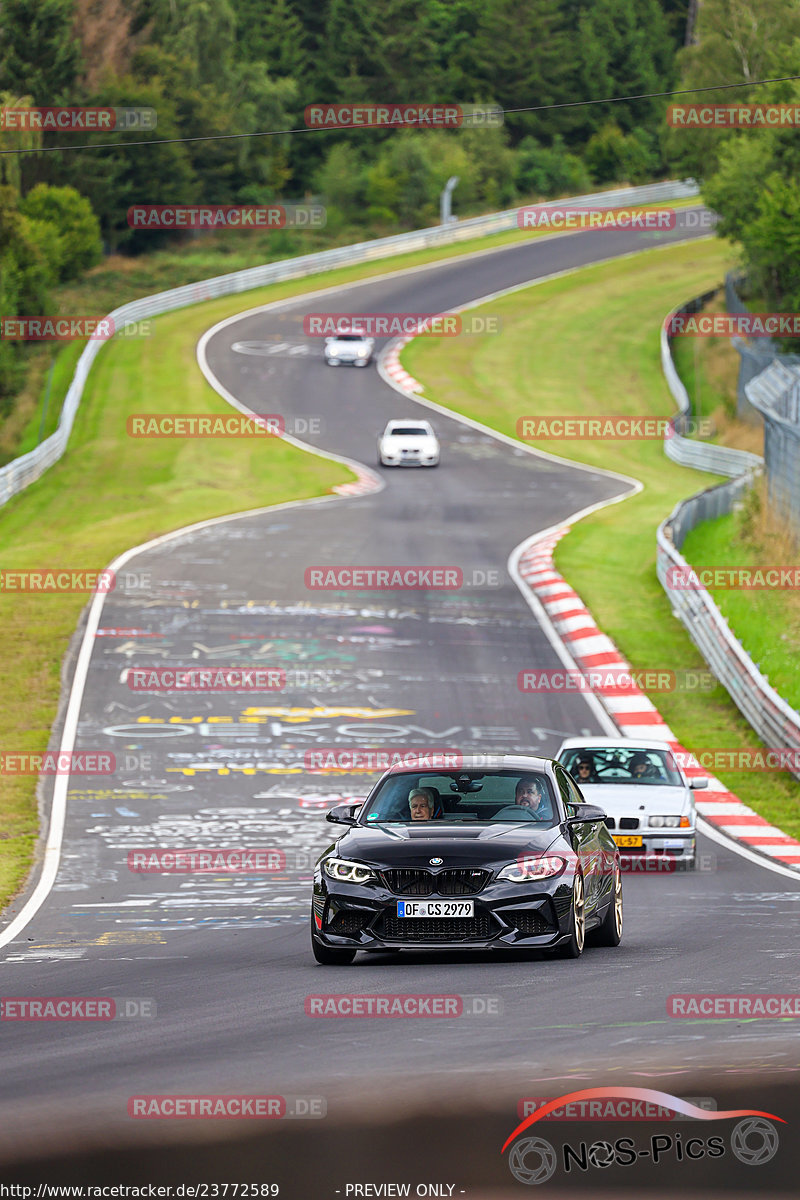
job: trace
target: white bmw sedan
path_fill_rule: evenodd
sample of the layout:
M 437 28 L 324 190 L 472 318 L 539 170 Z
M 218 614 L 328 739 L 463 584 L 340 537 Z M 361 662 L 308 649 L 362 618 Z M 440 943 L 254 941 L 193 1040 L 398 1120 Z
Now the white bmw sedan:
M 367 366 L 371 359 L 374 348 L 374 339 L 356 329 L 325 338 L 324 349 L 325 363 L 330 366 L 336 366 L 346 364 L 361 367 Z
M 413 418 L 389 420 L 378 442 L 378 463 L 382 466 L 439 466 L 440 448 L 438 440 L 429 422 Z
M 572 777 L 587 802 L 602 808 L 607 814 L 607 824 L 622 855 L 664 857 L 691 868 L 696 863 L 696 813 L 693 790 L 708 786 L 705 779 L 688 779 L 677 762 L 668 743 L 654 739 L 590 738 L 581 737 L 564 740 L 555 756 Z

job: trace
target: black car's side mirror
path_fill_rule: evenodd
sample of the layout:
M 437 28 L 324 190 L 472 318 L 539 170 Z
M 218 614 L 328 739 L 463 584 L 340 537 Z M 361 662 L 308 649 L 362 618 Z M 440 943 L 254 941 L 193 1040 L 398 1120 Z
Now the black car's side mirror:
M 336 805 L 327 812 L 326 819 L 329 822 L 353 826 L 357 824 L 355 817 L 356 813 L 361 807 L 361 803 L 341 804 Z
M 567 825 L 573 825 L 586 823 L 605 822 L 606 818 L 606 812 L 596 805 L 584 803 L 585 804 L 574 804 L 574 813 L 567 818 Z

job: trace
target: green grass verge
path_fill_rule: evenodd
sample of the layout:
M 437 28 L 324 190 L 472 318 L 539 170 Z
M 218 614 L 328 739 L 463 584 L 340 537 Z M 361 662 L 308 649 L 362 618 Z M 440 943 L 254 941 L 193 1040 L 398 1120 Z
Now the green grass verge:
M 660 369 L 659 330 L 667 311 L 720 280 L 731 261 L 730 250 L 711 240 L 644 253 L 625 260 L 592 267 L 491 302 L 484 310 L 501 318 L 502 335 L 455 339 L 415 339 L 402 354 L 404 367 L 424 384 L 426 396 L 514 437 L 517 418 L 527 415 L 670 415 L 674 406 Z M 706 665 L 675 617 L 655 574 L 655 527 L 681 499 L 714 482 L 714 477 L 677 466 L 665 457 L 661 441 L 621 442 L 538 442 L 538 447 L 594 466 L 614 469 L 643 481 L 644 491 L 626 501 L 602 510 L 579 523 L 557 548 L 556 565 L 588 606 L 599 624 L 634 667 L 703 670 Z M 702 696 L 683 690 L 651 696 L 680 741 L 691 748 L 755 746 L 758 739 L 720 686 Z M 722 781 L 763 816 L 795 836 L 800 835 L 800 785 L 788 774 L 719 772 Z
M 800 599 L 795 592 L 764 589 L 735 590 L 710 588 L 712 595 L 735 635 L 774 688 L 795 710 L 800 711 L 800 677 L 797 667 L 800 650 Z M 687 536 L 681 552 L 688 562 L 698 567 L 735 567 L 764 568 L 768 566 L 797 566 L 797 554 L 769 556 L 763 541 L 753 543 L 748 512 L 744 510 L 702 523 Z

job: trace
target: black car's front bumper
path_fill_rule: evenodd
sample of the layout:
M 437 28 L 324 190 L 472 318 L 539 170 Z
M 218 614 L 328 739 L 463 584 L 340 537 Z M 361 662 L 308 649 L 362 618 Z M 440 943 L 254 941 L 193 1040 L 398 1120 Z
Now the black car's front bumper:
M 315 876 L 312 915 L 314 936 L 327 947 L 345 949 L 401 949 L 472 948 L 476 949 L 543 948 L 557 945 L 569 935 L 571 926 L 572 874 L 567 873 L 553 880 L 523 885 L 507 882 L 491 882 L 475 895 L 458 897 L 474 901 L 474 918 L 398 918 L 398 900 L 417 898 L 393 893 L 380 882 L 361 885 L 330 880 L 318 870 Z

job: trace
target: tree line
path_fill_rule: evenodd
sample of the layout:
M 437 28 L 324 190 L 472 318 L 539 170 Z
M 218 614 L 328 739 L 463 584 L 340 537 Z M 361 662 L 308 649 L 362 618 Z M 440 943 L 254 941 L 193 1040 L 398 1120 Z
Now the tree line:
M 299 0 L 0 0 L 0 107 L 73 105 L 153 108 L 159 117 L 155 130 L 93 134 L 109 148 L 0 157 L 0 313 L 47 311 L 47 288 L 90 267 L 103 250 L 138 254 L 187 234 L 131 230 L 125 214 L 133 204 L 256 203 L 313 197 L 326 203 L 331 230 L 359 228 L 363 237 L 437 222 L 439 192 L 450 175 L 460 176 L 453 209 L 462 215 L 624 182 L 639 183 L 677 171 L 706 179 L 706 194 L 777 299 L 799 290 L 793 271 L 775 252 L 775 238 L 784 249 L 798 201 L 794 182 L 797 154 L 790 133 L 677 131 L 665 127 L 666 99 L 646 94 L 789 72 L 798 52 L 790 36 L 800 23 L 799 0 L 525 0 Z M 362 101 L 498 104 L 509 111 L 502 128 L 328 130 L 219 140 L 219 136 L 302 128 L 305 105 Z M 90 138 L 62 133 L 33 134 L 0 127 L 0 149 L 63 146 Z M 0 400 L 14 386 L 13 351 L 0 343 Z M 774 95 L 793 96 L 792 85 L 775 85 Z M 643 95 L 642 99 L 610 103 L 609 97 Z

